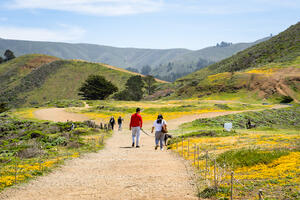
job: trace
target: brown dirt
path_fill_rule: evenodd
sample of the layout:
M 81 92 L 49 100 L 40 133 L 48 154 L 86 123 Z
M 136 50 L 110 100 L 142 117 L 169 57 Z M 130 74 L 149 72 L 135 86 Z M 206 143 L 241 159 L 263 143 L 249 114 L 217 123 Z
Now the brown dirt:
M 286 68 L 280 69 L 276 71 L 272 74 L 266 74 L 268 75 L 262 74 L 258 74 L 254 75 L 252 74 L 253 79 L 250 83 L 249 89 L 253 90 L 259 93 L 260 98 L 267 98 L 275 94 L 281 94 L 279 95 L 289 96 L 294 99 L 295 102 L 300 102 L 297 98 L 296 92 L 291 89 L 290 87 L 290 83 L 288 83 L 288 80 L 292 82 L 296 85 L 299 85 L 300 75 L 300 69 L 291 67 L 290 68 Z
M 23 66 L 24 70 L 26 68 L 32 69 L 37 68 L 45 64 L 50 63 L 54 61 L 59 60 L 59 58 L 53 57 L 52 56 L 40 55 L 41 56 L 37 56 L 32 59 Z
M 65 165 L 46 176 L 40 177 L 27 183 L 12 187 L 5 190 L 0 196 L 0 200 L 74 200 L 81 199 L 92 200 L 96 199 L 111 200 L 124 200 L 131 199 L 150 200 L 160 199 L 169 200 L 198 199 L 195 197 L 196 191 L 193 170 L 188 163 L 178 156 L 168 151 L 154 150 L 154 138 L 141 133 L 141 148 L 131 148 L 131 136 L 127 127 L 129 122 L 125 120 L 125 125 L 124 130 L 120 132 L 116 131 L 114 135 L 108 140 L 104 149 L 96 153 L 87 154 L 79 158 L 67 161 Z M 64 109 L 49 108 L 37 111 L 35 114 L 39 119 L 45 119 L 57 121 L 76 120 L 85 120 L 85 117 L 78 114 L 67 113 Z M 176 129 L 180 123 L 188 122 L 200 118 L 213 117 L 238 112 L 222 112 L 218 113 L 207 113 L 196 115 L 185 116 L 175 120 L 170 120 L 168 123 L 169 128 Z M 144 128 L 147 132 L 150 132 L 151 124 L 147 123 Z
M 88 117 L 87 117 L 83 115 L 74 113 L 66 112 L 64 108 L 50 108 L 46 109 L 41 109 L 34 112 L 35 117 L 42 120 L 48 120 L 56 122 L 65 122 L 69 120 L 70 121 L 81 121 L 88 120 Z M 85 105 L 86 107 L 86 104 Z

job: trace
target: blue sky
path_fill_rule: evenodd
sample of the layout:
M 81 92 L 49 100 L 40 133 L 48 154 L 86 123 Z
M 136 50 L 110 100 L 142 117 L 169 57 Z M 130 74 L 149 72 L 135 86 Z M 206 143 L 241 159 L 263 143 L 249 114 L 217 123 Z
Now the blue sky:
M 45 41 L 53 41 L 77 43 L 89 43 L 121 47 L 156 48 L 178 48 L 199 49 L 216 44 L 221 41 L 234 42 L 250 42 L 267 36 L 271 33 L 277 34 L 292 25 L 300 21 L 300 0 L 0 0 L 0 38 Z

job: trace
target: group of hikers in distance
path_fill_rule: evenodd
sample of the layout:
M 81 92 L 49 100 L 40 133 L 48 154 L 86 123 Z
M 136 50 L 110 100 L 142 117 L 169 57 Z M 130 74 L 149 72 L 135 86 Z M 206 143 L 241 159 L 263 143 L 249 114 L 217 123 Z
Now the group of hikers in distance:
M 167 132 L 167 124 L 162 115 L 160 113 L 155 121 L 154 121 L 151 132 L 152 133 L 153 133 L 155 129 L 155 149 L 156 151 L 159 146 L 161 151 L 163 148 L 165 141 L 165 135 Z M 137 107 L 136 112 L 137 113 L 132 114 L 130 119 L 129 128 L 132 132 L 132 147 L 134 147 L 139 148 L 140 134 L 143 124 L 142 116 L 140 115 L 141 109 Z M 113 116 L 112 115 L 109 122 L 111 126 L 112 130 L 114 130 L 115 120 Z M 121 116 L 118 119 L 119 131 L 123 130 L 122 129 L 122 125 L 124 118 L 123 120 Z

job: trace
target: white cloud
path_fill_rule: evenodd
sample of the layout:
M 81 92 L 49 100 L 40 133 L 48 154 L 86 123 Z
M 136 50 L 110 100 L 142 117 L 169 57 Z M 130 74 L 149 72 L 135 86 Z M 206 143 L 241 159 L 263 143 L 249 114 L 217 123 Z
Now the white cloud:
M 39 28 L 25 27 L 5 26 L 1 26 L 0 24 L 0 36 L 1 38 L 10 39 L 31 40 L 36 41 L 45 41 L 66 42 L 72 42 L 77 41 L 83 37 L 85 33 L 85 32 L 86 31 L 81 28 L 73 26 L 65 25 L 60 25 L 60 29 L 47 29 Z
M 134 14 L 154 12 L 160 10 L 163 6 L 163 0 L 56 0 L 58 1 L 52 0 L 13 0 L 8 4 L 5 5 L 9 8 L 16 9 L 43 9 L 54 10 L 67 11 L 79 13 L 95 15 L 110 16 L 129 15 Z
M 182 12 L 190 13 L 194 13 L 208 15 L 216 15 L 235 14 L 248 13 L 263 12 L 276 9 L 288 8 L 291 9 L 299 8 L 300 6 L 299 0 L 252 0 L 243 1 L 239 0 L 184 0 L 186 1 L 178 0 L 172 0 L 172 3 L 166 4 L 168 10 L 172 10 Z

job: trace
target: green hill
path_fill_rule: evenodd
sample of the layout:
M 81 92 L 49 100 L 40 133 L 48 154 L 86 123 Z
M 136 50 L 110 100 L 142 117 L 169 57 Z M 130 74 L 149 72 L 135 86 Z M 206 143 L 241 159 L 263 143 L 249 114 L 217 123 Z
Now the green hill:
M 288 96 L 296 101 L 300 100 L 300 50 L 300 22 L 299 22 L 278 35 L 264 42 L 258 44 L 238 53 L 231 57 L 211 65 L 177 80 L 175 83 L 177 96 L 181 96 L 185 97 L 194 96 L 202 97 L 218 93 L 228 93 L 233 94 L 228 96 L 239 96 L 238 92 L 252 91 L 248 94 L 251 98 L 255 97 L 259 99 L 278 97 L 279 99 L 284 96 Z
M 0 39 L 0 54 L 3 54 L 6 49 L 12 50 L 15 54 L 17 56 L 28 54 L 38 53 L 55 56 L 64 59 L 80 59 L 92 62 L 99 62 L 104 63 L 122 68 L 126 68 L 130 67 L 140 70 L 145 66 L 150 66 L 152 70 L 151 74 L 164 80 L 173 81 L 177 78 L 192 72 L 203 67 L 221 60 L 230 56 L 253 45 L 269 38 L 264 38 L 264 39 L 249 43 L 242 43 L 232 44 L 228 46 L 214 46 L 194 51 L 186 49 L 150 49 L 128 48 L 120 48 L 100 45 L 88 44 L 76 44 L 53 42 L 28 41 Z
M 77 99 L 81 98 L 77 95 L 79 86 L 87 79 L 87 77 L 92 74 L 98 74 L 103 76 L 117 86 L 121 90 L 129 77 L 136 74 L 122 69 L 121 69 L 103 64 L 93 63 L 77 60 L 64 60 L 53 57 L 42 55 L 32 54 L 34 55 L 28 55 L 22 56 L 0 65 L 0 86 L 1 90 L 0 95 L 0 101 L 5 101 L 15 105 L 26 105 L 31 104 L 33 105 L 39 103 L 53 100 L 70 99 Z

